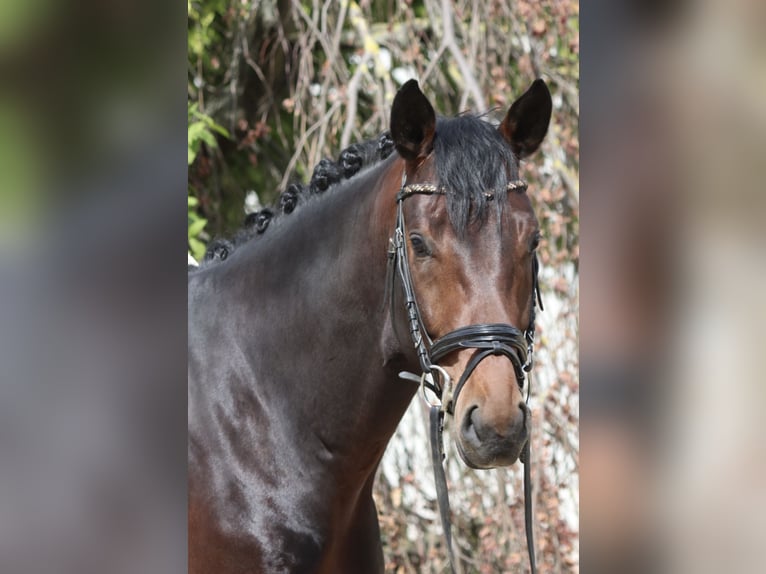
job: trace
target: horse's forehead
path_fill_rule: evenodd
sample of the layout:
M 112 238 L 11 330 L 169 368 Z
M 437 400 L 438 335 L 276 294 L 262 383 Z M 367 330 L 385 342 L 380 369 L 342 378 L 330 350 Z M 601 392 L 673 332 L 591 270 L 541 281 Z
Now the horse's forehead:
M 494 255 L 499 255 L 506 263 L 511 263 L 515 259 L 508 256 L 508 248 L 513 252 L 524 248 L 528 238 L 539 226 L 534 212 L 528 202 L 515 202 L 511 203 L 509 194 L 508 201 L 498 210 L 493 204 L 488 207 L 486 220 L 468 226 L 466 231 L 467 241 L 483 247 L 489 257 L 494 259 Z
M 480 220 L 472 220 L 466 229 L 462 241 L 471 242 L 478 238 L 485 237 L 499 236 L 507 240 L 514 238 L 522 239 L 526 235 L 535 231 L 538 226 L 538 221 L 532 205 L 526 194 L 512 192 L 507 194 L 502 205 L 498 206 L 491 203 L 487 206 L 486 217 Z M 413 212 L 414 220 L 420 225 L 424 225 L 441 235 L 445 233 L 458 239 L 456 231 L 452 226 L 449 220 L 446 196 L 438 195 L 421 196 Z
M 504 211 L 509 219 L 516 224 L 519 233 L 536 229 L 538 226 L 538 221 L 529 197 L 526 193 L 509 192 L 507 198 L 507 205 Z

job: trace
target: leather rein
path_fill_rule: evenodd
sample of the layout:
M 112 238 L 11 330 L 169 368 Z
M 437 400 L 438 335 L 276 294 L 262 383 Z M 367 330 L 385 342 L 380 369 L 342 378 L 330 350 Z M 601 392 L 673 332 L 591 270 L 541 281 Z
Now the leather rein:
M 458 396 L 472 373 L 485 358 L 495 355 L 505 356 L 512 362 L 518 386 L 523 389 L 527 374 L 531 371 L 535 331 L 534 314 L 536 301 L 543 310 L 538 281 L 538 260 L 534 255 L 532 306 L 529 325 L 524 332 L 509 324 L 476 324 L 458 328 L 432 342 L 418 308 L 407 255 L 403 209 L 404 200 L 414 195 L 446 195 L 446 190 L 433 184 L 406 184 L 406 173 L 403 173 L 401 188 L 396 197 L 397 205 L 396 222 L 388 253 L 389 283 L 392 314 L 393 307 L 395 272 L 400 277 L 404 292 L 409 328 L 422 372 L 420 376 L 407 372 L 398 373 L 400 377 L 420 383 L 422 395 L 429 408 L 431 453 L 440 515 L 449 556 L 451 571 L 455 574 L 456 559 L 453 552 L 449 499 L 444 466 L 443 433 L 445 414 L 453 415 Z M 525 526 L 531 573 L 536 574 L 536 567 L 532 523 L 532 504 L 530 466 L 530 441 L 528 437 L 520 457 L 524 466 Z M 463 349 L 477 349 L 453 388 L 451 376 L 437 363 L 451 353 Z M 523 192 L 528 188 L 525 182 L 516 179 L 507 185 L 507 191 Z M 494 200 L 494 192 L 485 192 L 485 199 Z M 437 400 L 428 399 L 426 389 L 431 391 Z M 526 404 L 529 398 L 529 387 L 527 386 Z M 527 407 L 526 417 L 531 416 Z

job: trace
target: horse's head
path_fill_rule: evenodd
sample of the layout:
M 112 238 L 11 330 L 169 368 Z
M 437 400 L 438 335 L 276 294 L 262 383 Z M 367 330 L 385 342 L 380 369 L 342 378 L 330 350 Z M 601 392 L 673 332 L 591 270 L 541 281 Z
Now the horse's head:
M 437 344 L 431 348 L 433 362 L 445 369 L 454 382 L 453 431 L 460 455 L 470 467 L 487 468 L 512 464 L 518 458 L 528 438 L 529 412 L 523 397 L 521 369 L 526 361 L 525 333 L 534 321 L 535 250 L 539 237 L 538 224 L 529 199 L 518 179 L 518 159 L 537 150 L 547 130 L 551 112 L 551 96 L 543 81 L 538 80 L 513 104 L 498 129 L 472 115 L 440 120 L 414 80 L 405 84 L 395 98 L 391 115 L 391 134 L 398 152 L 405 162 L 406 187 L 399 196 L 406 259 L 424 333 Z M 477 345 L 469 347 L 463 344 L 469 339 Z M 456 340 L 449 344 L 449 338 L 457 332 Z M 492 333 L 483 337 L 482 328 Z

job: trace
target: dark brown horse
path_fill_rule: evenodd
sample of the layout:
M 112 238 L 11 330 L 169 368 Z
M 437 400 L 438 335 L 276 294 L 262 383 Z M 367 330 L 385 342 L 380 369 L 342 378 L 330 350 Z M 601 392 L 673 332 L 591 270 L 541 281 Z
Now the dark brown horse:
M 375 472 L 389 440 L 418 386 L 398 378 L 399 371 L 421 371 L 422 362 L 410 339 L 413 325 L 401 276 L 390 271 L 394 225 L 401 218 L 406 259 L 425 337 L 435 341 L 468 325 L 488 326 L 519 334 L 533 322 L 534 252 L 540 231 L 528 197 L 516 182 L 519 158 L 536 151 L 547 129 L 551 111 L 550 93 L 540 79 L 515 102 L 498 128 L 476 117 L 436 118 L 433 108 L 413 80 L 404 85 L 395 98 L 391 114 L 391 136 L 397 153 L 368 167 L 324 193 L 300 202 L 292 214 L 274 218 L 266 231 L 245 242 L 224 258 L 189 275 L 189 571 L 195 573 L 337 573 L 383 572 L 383 559 L 372 489 Z M 489 353 L 479 364 L 468 364 L 481 350 L 449 346 L 438 364 L 457 382 L 467 367 L 471 370 L 452 406 L 454 437 L 463 460 L 472 467 L 487 468 L 515 463 L 528 438 L 528 413 L 519 383 L 516 351 Z

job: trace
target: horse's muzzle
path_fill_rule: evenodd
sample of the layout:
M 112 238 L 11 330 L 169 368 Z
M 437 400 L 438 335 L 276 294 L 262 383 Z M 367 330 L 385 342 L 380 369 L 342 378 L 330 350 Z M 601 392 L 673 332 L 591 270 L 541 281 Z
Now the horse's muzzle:
M 519 402 L 518 407 L 518 412 L 511 414 L 499 427 L 483 417 L 481 408 L 477 406 L 470 407 L 466 410 L 455 437 L 460 455 L 466 464 L 472 468 L 485 469 L 511 465 L 518 459 L 529 436 L 530 412 L 525 402 Z

